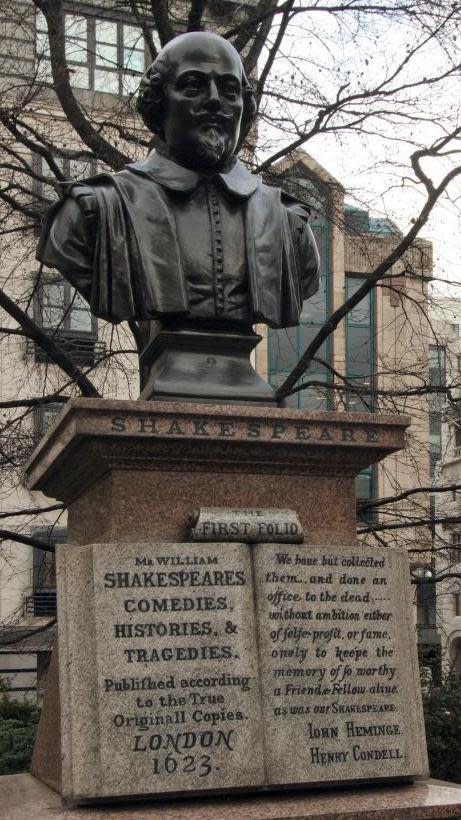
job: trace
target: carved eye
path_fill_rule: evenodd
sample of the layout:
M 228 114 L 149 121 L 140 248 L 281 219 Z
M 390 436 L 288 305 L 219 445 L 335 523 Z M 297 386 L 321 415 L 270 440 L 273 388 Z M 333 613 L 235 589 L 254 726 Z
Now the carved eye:
M 226 82 L 222 87 L 222 92 L 227 96 L 232 96 L 234 97 L 238 95 L 240 90 L 236 83 L 232 82 Z
M 189 77 L 184 79 L 181 85 L 183 90 L 187 92 L 195 93 L 199 92 L 201 88 L 201 84 L 198 78 L 194 77 Z

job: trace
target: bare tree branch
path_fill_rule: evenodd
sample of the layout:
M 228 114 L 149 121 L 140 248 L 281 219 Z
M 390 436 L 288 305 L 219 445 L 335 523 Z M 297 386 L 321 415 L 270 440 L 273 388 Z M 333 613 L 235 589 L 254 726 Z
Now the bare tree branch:
M 64 8 L 62 0 L 34 0 L 35 4 L 43 13 L 47 21 L 49 36 L 51 64 L 54 90 L 57 96 L 69 122 L 86 145 L 93 151 L 96 156 L 115 170 L 119 170 L 129 162 L 129 157 L 121 152 L 113 145 L 106 141 L 93 127 L 83 112 L 75 96 L 69 80 L 69 75 L 65 52 Z
M 99 392 L 66 352 L 43 331 L 41 327 L 34 322 L 13 300 L 8 297 L 4 291 L 0 289 L 0 306 L 11 315 L 13 319 L 18 322 L 26 336 L 36 342 L 65 373 L 72 379 L 79 388 L 84 396 L 91 397 L 100 397 Z
M 65 505 L 60 503 L 56 504 L 42 507 L 33 507 L 26 509 L 14 510 L 6 512 L 0 512 L 0 519 L 4 519 L 9 517 L 26 516 L 30 516 L 39 515 L 48 512 L 65 509 Z
M 46 552 L 55 553 L 55 546 L 49 542 L 36 538 L 24 535 L 13 530 L 4 529 L 0 529 L 0 540 L 9 540 L 36 548 Z
M 162 47 L 176 36 L 174 29 L 170 22 L 168 8 L 168 4 L 166 0 L 151 0 L 150 4 L 151 10 Z

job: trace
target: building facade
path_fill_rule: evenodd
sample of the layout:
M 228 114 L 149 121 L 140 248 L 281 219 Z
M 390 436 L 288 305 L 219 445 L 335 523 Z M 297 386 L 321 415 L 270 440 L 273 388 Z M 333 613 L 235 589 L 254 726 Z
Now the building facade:
M 53 501 L 23 488 L 20 467 L 38 439 L 42 436 L 67 397 L 78 394 L 67 374 L 45 353 L 38 341 L 16 333 L 17 323 L 6 313 L 1 322 L 0 369 L 0 400 L 2 408 L 2 485 L 0 509 L 5 529 L 14 530 L 24 543 L 3 536 L 0 557 L 0 614 L 1 634 L 0 671 L 17 697 L 37 698 L 51 645 L 56 607 L 54 556 L 38 546 L 66 541 L 66 517 L 64 509 L 49 509 Z M 422 240 L 391 269 L 388 276 L 346 318 L 324 344 L 307 376 L 308 387 L 287 399 L 288 404 L 311 410 L 406 412 L 413 418 L 406 451 L 391 456 L 376 468 L 363 471 L 357 481 L 357 497 L 362 505 L 374 498 L 392 495 L 430 481 L 428 401 L 408 394 L 408 389 L 427 377 L 429 333 L 426 306 L 432 263 L 431 244 Z M 311 224 L 320 250 L 322 272 L 320 292 L 306 303 L 298 328 L 280 331 L 258 328 L 264 338 L 256 351 L 256 368 L 275 386 L 280 385 L 324 322 L 362 283 L 396 244 L 401 233 L 393 223 L 346 204 L 344 187 L 310 156 L 300 151 L 275 167 L 266 181 L 280 185 L 312 206 Z M 138 393 L 137 359 L 129 327 L 111 326 L 92 317 L 85 303 L 57 273 L 40 270 L 34 258 L 37 228 L 25 195 L 24 213 L 9 212 L 7 200 L 3 200 L 2 267 L 2 286 L 86 373 L 105 397 L 135 398 Z M 27 178 L 35 200 L 44 204 L 58 195 L 55 173 L 67 180 L 85 177 L 104 167 L 79 140 L 50 88 L 50 55 L 45 22 L 29 1 L 3 7 L 1 24 L 6 46 L 0 73 L 4 94 L 21 112 L 22 129 L 34 135 L 29 150 L 23 140 L 19 148 L 13 132 L 5 130 L 11 156 L 19 152 L 19 171 L 1 171 L 14 177 L 16 194 Z M 145 155 L 150 142 L 130 104 L 130 96 L 150 59 L 137 25 L 125 7 L 102 2 L 69 4 L 65 22 L 66 53 L 71 83 L 80 106 L 94 123 L 114 123 L 113 144 L 127 151 L 126 133 L 130 133 L 129 149 L 133 158 Z M 386 532 L 387 542 L 424 545 L 431 539 L 426 526 Z M 377 536 L 364 531 L 385 521 L 385 515 L 364 506 L 359 517 L 361 537 L 374 544 Z M 429 649 L 436 624 L 419 623 L 422 651 Z M 14 404 L 39 398 L 34 407 Z M 233 3 L 226 3 L 223 14 L 229 15 Z
M 437 305 L 430 310 L 433 337 L 429 348 L 430 378 L 432 386 L 445 388 L 441 394 L 436 393 L 431 397 L 430 427 L 431 464 L 435 487 L 439 491 L 433 495 L 434 529 L 435 575 L 437 579 L 437 624 L 441 642 L 443 668 L 461 677 L 461 410 L 459 405 L 461 382 L 461 299 L 446 297 L 437 298 Z

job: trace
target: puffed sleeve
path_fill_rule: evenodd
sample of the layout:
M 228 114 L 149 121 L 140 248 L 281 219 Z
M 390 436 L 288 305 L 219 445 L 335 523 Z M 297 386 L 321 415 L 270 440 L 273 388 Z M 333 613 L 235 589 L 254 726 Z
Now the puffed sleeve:
M 318 291 L 320 279 L 320 257 L 313 233 L 308 223 L 310 209 L 306 204 L 284 194 L 284 202 L 287 212 L 291 231 L 295 241 L 298 261 L 298 270 L 303 301 L 307 299 Z
M 88 186 L 74 185 L 58 203 L 51 208 L 47 215 L 37 250 L 37 259 L 47 266 L 52 267 L 61 272 L 86 299 L 90 300 L 97 217 L 95 197 Z

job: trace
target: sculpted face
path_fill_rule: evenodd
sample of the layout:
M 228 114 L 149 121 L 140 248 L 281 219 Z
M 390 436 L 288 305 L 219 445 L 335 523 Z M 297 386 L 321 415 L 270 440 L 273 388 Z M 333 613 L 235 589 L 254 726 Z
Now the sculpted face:
M 239 136 L 243 108 L 242 85 L 243 68 L 239 55 L 231 45 L 216 35 L 199 33 L 176 38 L 166 49 L 169 64 L 168 79 L 165 90 L 165 111 L 163 129 L 170 156 L 184 166 L 202 171 L 220 170 L 224 168 L 235 151 Z

